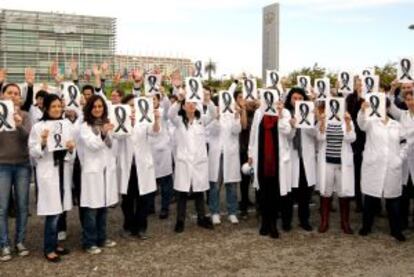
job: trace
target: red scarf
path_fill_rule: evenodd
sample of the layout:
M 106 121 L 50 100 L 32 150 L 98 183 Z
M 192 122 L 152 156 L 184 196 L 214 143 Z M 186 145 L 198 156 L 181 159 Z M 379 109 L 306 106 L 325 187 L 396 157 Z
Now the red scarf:
M 276 177 L 277 159 L 275 155 L 275 148 L 278 145 L 274 145 L 272 129 L 275 127 L 278 121 L 278 116 L 269 116 L 265 115 L 263 118 L 264 138 L 264 177 Z

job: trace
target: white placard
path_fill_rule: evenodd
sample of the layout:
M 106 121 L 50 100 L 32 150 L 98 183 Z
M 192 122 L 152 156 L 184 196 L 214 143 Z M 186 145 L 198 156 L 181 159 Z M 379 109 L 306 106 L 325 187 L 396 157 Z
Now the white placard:
M 154 122 L 154 116 L 153 99 L 150 97 L 138 97 L 135 103 L 135 116 L 136 116 L 135 120 L 135 124 L 138 125 L 152 125 Z
M 235 102 L 232 94 L 228 91 L 220 91 L 219 94 L 219 99 L 220 115 L 224 116 L 229 115 L 234 115 L 235 111 Z
M 320 79 L 315 79 L 314 86 L 314 92 L 316 95 L 317 99 L 324 99 L 330 96 L 330 82 L 329 78 L 318 78 Z
M 335 123 L 342 122 L 344 118 L 345 110 L 345 102 L 344 98 L 335 97 L 331 97 L 327 99 L 325 103 L 325 108 L 327 116 L 327 122 L 331 122 Z
M 81 108 L 80 102 L 81 100 L 81 94 L 78 87 L 72 82 L 65 82 L 61 84 L 62 99 L 63 98 L 65 105 L 65 109 L 74 110 L 80 110 Z
M 276 105 L 279 100 L 279 96 L 277 91 L 273 89 L 260 89 L 259 91 L 261 103 L 265 115 L 276 116 L 278 115 L 277 108 L 276 110 Z
M 400 60 L 397 68 L 398 78 L 399 82 L 403 83 L 410 82 L 414 82 L 414 68 L 413 59 L 408 57 L 406 57 L 401 59 Z
M 202 103 L 204 98 L 203 87 L 202 82 L 200 78 L 191 77 L 187 77 L 185 80 L 186 88 L 186 102 Z
M 299 75 L 298 77 L 297 75 L 297 86 L 300 87 L 305 90 L 306 94 L 309 94 L 311 90 L 311 80 L 310 76 Z
M 242 87 L 243 99 L 244 99 L 248 101 L 253 101 L 257 99 L 258 98 L 257 91 L 257 83 L 256 79 L 251 78 L 253 79 L 246 78 L 248 79 L 243 80 Z
M 370 75 L 368 76 L 364 76 L 362 79 L 362 97 L 364 98 L 366 94 L 379 91 L 379 76 L 375 75 Z
M 344 94 L 342 95 L 347 95 L 354 92 L 354 79 L 352 74 L 348 71 L 341 71 L 338 75 L 337 80 L 338 78 L 338 83 L 339 87 L 338 88 L 338 92 Z
M 366 96 L 366 100 L 370 105 L 366 111 L 366 112 L 368 119 L 374 119 L 376 118 L 385 119 L 386 115 L 386 98 L 384 93 L 373 92 L 375 93 L 371 93 Z
M 266 73 L 266 88 L 268 88 L 275 89 L 278 93 L 280 99 L 283 95 L 283 89 L 280 75 L 277 70 L 267 70 Z
M 46 122 L 45 126 L 47 127 L 45 128 L 49 130 L 49 133 L 47 141 L 47 147 L 49 152 L 51 152 L 63 150 L 67 149 L 66 144 L 69 138 L 68 137 L 68 131 L 65 127 L 65 125 L 64 120 L 50 120 Z
M 132 114 L 131 108 L 129 105 L 125 104 L 121 105 L 111 105 L 109 108 L 109 117 L 110 121 L 114 126 L 113 132 L 115 134 L 123 136 L 124 135 L 129 135 L 132 133 L 131 112 Z
M 16 129 L 14 117 L 14 113 L 15 113 L 14 109 L 14 105 L 12 101 L 10 100 L 0 100 L 0 132 L 6 131 L 6 132 L 10 131 L 14 131 Z M 4 144 L 3 147 L 5 147 Z
M 203 78 L 203 70 L 204 66 L 202 61 L 201 60 L 197 60 L 196 62 L 195 60 L 194 67 L 194 75 L 193 77 L 199 78 Z
M 156 94 L 160 92 L 161 84 L 161 75 L 153 74 L 146 74 L 144 83 L 145 91 L 146 95 L 152 95 Z
M 315 107 L 314 102 L 310 101 L 296 101 L 295 104 L 295 110 L 296 128 L 308 129 L 313 128 L 314 128 L 315 118 L 315 112 L 314 114 Z

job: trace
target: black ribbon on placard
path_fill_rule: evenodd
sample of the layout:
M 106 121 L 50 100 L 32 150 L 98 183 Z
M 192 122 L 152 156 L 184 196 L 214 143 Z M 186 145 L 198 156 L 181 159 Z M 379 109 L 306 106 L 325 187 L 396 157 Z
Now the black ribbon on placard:
M 371 74 L 372 73 L 368 70 L 363 70 L 362 75 L 365 76 L 370 76 Z
M 276 72 L 272 71 L 271 73 L 270 71 L 270 79 L 273 87 L 276 88 L 279 82 L 279 76 Z
M 152 121 L 150 117 L 148 116 L 149 110 L 149 105 L 148 100 L 144 99 L 139 99 L 137 103 L 141 114 L 141 118 L 140 118 L 139 122 L 143 122 L 145 120 L 150 123 L 152 123 Z
M 342 88 L 341 86 L 340 90 L 344 90 L 351 91 L 351 88 L 349 86 L 350 76 L 348 72 L 342 72 L 340 76 L 342 84 Z
M 4 125 L 7 129 L 12 129 L 13 127 L 7 122 L 8 114 L 9 113 L 7 105 L 2 102 L 0 102 L 0 106 L 2 111 L 0 113 L 0 127 L 1 129 Z
M 371 93 L 373 90 L 375 81 L 373 77 L 369 76 L 365 78 L 365 83 L 367 91 L 367 93 Z
M 63 148 L 63 145 L 61 144 L 62 140 L 62 135 L 57 133 L 57 134 L 54 135 L 55 147 L 56 148 Z
M 341 121 L 341 120 L 337 114 L 338 114 L 340 106 L 340 103 L 335 99 L 331 99 L 329 103 L 330 111 L 331 111 L 331 115 L 329 119 L 330 120 L 337 119 L 335 120 Z
M 265 91 L 263 96 L 267 107 L 266 106 L 265 112 L 269 112 L 277 114 L 276 113 L 276 111 L 273 105 L 274 103 L 274 97 L 273 93 L 269 91 Z
M 201 98 L 198 94 L 199 86 L 199 84 L 196 79 L 190 79 L 189 82 L 190 89 L 192 93 L 189 98 L 190 100 L 194 98 L 201 100 Z
M 202 75 L 202 63 L 199 59 L 198 61 L 196 61 L 194 65 L 195 67 L 195 77 L 200 77 L 201 79 Z
M 305 123 L 310 126 L 311 124 L 308 119 L 309 110 L 310 110 L 308 105 L 304 103 L 301 103 L 299 106 L 300 113 L 301 117 L 301 122 L 300 120 L 299 124 L 303 124 Z
M 413 80 L 411 76 L 410 75 L 411 65 L 411 61 L 408 59 L 405 58 L 401 60 L 400 64 L 402 72 L 403 73 L 400 79 L 402 80 L 403 79 Z
M 72 106 L 72 105 L 78 108 L 79 108 L 79 104 L 76 102 L 78 94 L 78 90 L 77 89 L 74 85 L 70 85 L 68 88 L 69 100 L 68 106 Z
M 250 99 L 255 100 L 255 99 L 253 95 L 253 89 L 254 85 L 252 80 L 248 79 L 247 78 L 244 82 L 244 84 L 246 92 L 246 96 L 245 98 L 246 100 L 250 98 Z
M 369 116 L 374 116 L 381 117 L 381 116 L 378 111 L 380 103 L 380 100 L 378 96 L 374 95 L 373 94 L 370 98 L 370 103 L 372 110 L 372 111 Z
M 120 131 L 121 130 L 126 133 L 128 133 L 128 131 L 125 125 L 125 122 L 127 118 L 127 114 L 125 109 L 123 107 L 117 106 L 114 110 L 115 117 L 118 124 L 118 126 L 115 130 L 114 132 L 116 133 Z
M 325 98 L 327 97 L 325 93 L 326 89 L 326 83 L 322 80 L 318 80 L 316 84 L 317 86 L 318 91 L 319 93 L 317 98 Z
M 308 81 L 307 78 L 306 78 L 302 76 L 302 77 L 299 78 L 299 82 L 302 88 L 306 90 L 308 85 Z
M 226 112 L 233 113 L 233 112 L 231 108 L 232 100 L 232 96 L 227 92 L 223 92 L 222 94 L 222 98 L 224 106 L 224 108 L 222 112 L 224 113 Z
M 153 75 L 150 75 L 148 78 L 148 83 L 150 86 L 149 92 L 151 93 L 153 91 L 158 92 L 158 88 L 156 86 L 157 81 L 157 77 Z

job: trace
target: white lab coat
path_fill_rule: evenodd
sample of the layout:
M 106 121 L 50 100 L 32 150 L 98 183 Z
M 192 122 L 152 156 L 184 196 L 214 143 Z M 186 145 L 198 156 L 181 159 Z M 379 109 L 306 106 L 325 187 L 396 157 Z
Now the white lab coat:
M 152 127 L 153 126 L 135 125 L 130 136 L 126 136 L 118 138 L 118 161 L 117 166 L 118 176 L 118 180 L 120 188 L 120 193 L 125 195 L 128 191 L 128 187 L 133 159 L 134 159 L 136 167 L 138 182 L 138 186 L 140 195 L 145 195 L 156 191 L 156 186 L 154 166 L 154 162 L 149 141 L 150 134 L 153 134 Z
M 352 129 L 349 133 L 346 130 L 346 123 L 344 122 L 342 123 L 343 137 L 341 151 L 341 191 L 335 192 L 344 197 L 353 197 L 355 193 L 354 182 L 354 168 L 353 153 L 351 145 L 356 139 L 356 135 L 353 123 L 351 121 Z M 317 126 L 317 138 L 319 143 L 318 146 L 318 162 L 317 166 L 318 174 L 318 184 L 317 189 L 323 194 L 326 190 L 326 148 L 327 144 L 326 139 L 326 131 L 322 134 L 319 130 L 319 126 Z
M 239 135 L 241 131 L 241 127 L 240 118 L 236 119 L 233 114 L 229 116 L 221 116 L 220 120 L 215 119 L 209 126 L 212 126 L 210 130 L 209 159 L 209 182 L 218 182 L 220 159 L 221 154 L 223 154 L 223 179 L 224 183 L 235 183 L 241 181 L 239 142 Z
M 300 129 L 301 133 L 302 156 L 306 178 L 308 183 L 308 186 L 312 186 L 316 184 L 316 135 L 316 128 L 311 129 Z M 298 130 L 293 127 L 290 136 L 292 148 L 291 154 L 292 164 L 292 188 L 299 188 L 300 166 L 300 162 L 298 150 L 294 149 L 293 144 L 293 140 Z
M 169 110 L 169 118 L 176 128 L 175 133 L 175 139 L 177 147 L 175 161 L 175 170 L 174 189 L 181 192 L 189 192 L 191 189 L 195 192 L 201 192 L 209 189 L 209 181 L 208 160 L 206 143 L 205 124 L 209 124 L 215 116 L 216 108 L 211 102 L 208 107 L 210 112 L 204 120 L 196 119 L 191 124 L 189 123 L 187 128 L 182 121 L 182 117 L 177 114 L 180 108 L 180 103 L 174 103 Z
M 72 154 L 68 152 L 65 157 L 64 168 L 63 201 L 62 204 L 59 180 L 59 167 L 54 165 L 53 152 L 49 152 L 46 147 L 42 150 L 41 141 L 41 133 L 46 129 L 46 125 L 45 121 L 40 121 L 33 126 L 30 135 L 28 144 L 31 157 L 36 161 L 36 165 L 37 173 L 36 177 L 38 189 L 37 214 L 41 216 L 56 215 L 60 214 L 65 211 L 71 210 L 72 206 L 72 184 L 73 162 L 75 155 L 75 150 Z M 63 127 L 67 131 L 68 139 L 72 139 L 72 131 L 71 123 L 65 119 Z
M 92 129 L 85 121 L 80 128 L 79 147 L 80 151 L 78 153 L 81 165 L 81 198 L 80 202 L 81 207 L 86 207 L 94 209 L 99 208 L 112 206 L 118 202 L 118 190 L 116 174 L 116 162 L 117 144 L 117 140 L 112 140 L 112 146 L 110 149 L 102 139 L 100 134 L 95 134 Z M 107 135 L 112 139 L 112 134 Z
M 363 153 L 363 161 L 361 171 L 361 189 L 362 193 L 371 196 L 381 198 L 395 198 L 401 196 L 402 192 L 402 166 L 403 162 L 406 158 L 408 148 L 408 144 L 400 145 L 400 140 L 404 138 L 402 127 L 396 120 L 389 119 L 386 125 L 380 119 L 366 120 L 367 115 L 361 111 L 358 114 L 358 124 L 361 129 L 366 132 L 366 138 L 365 149 Z
M 280 195 L 283 196 L 287 195 L 291 190 L 292 184 L 291 143 L 289 138 L 291 130 L 290 120 L 291 116 L 289 110 L 283 109 L 282 118 L 278 120 L 278 137 L 279 149 L 278 151 L 279 155 L 278 159 L 279 171 L 279 177 Z M 258 154 L 259 127 L 264 115 L 263 107 L 261 107 L 255 111 L 250 132 L 248 155 L 253 161 L 254 176 L 253 183 L 253 187 L 260 190 L 260 186 L 258 178 Z

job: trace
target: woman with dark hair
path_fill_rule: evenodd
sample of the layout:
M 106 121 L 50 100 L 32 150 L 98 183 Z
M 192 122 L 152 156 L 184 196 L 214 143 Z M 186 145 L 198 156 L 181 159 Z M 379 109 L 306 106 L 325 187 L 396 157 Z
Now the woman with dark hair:
M 274 107 L 277 112 L 277 116 L 265 115 L 265 107 L 263 105 L 255 112 L 250 133 L 248 153 L 249 158 L 248 161 L 253 168 L 253 187 L 259 190 L 259 207 L 261 214 L 261 227 L 259 233 L 264 236 L 270 235 L 273 238 L 278 238 L 279 234 L 277 228 L 277 219 L 278 213 L 282 213 L 282 226 L 288 227 L 290 215 L 288 200 L 288 195 L 291 190 L 291 158 L 289 136 L 291 132 L 291 126 L 289 122 L 291 117 L 289 111 L 283 108 L 283 104 L 280 100 Z
M 118 189 L 116 177 L 116 151 L 112 137 L 113 124 L 110 124 L 108 117 L 108 109 L 104 99 L 98 95 L 92 95 L 84 108 L 84 122 L 80 128 L 79 149 L 80 147 L 79 156 L 81 164 L 81 195 L 80 206 L 84 208 L 82 221 L 83 225 L 82 241 L 83 247 L 89 254 L 97 254 L 101 253 L 100 247 L 113 247 L 117 244 L 106 237 L 106 229 L 107 207 L 112 206 L 118 202 Z
M 310 210 L 309 205 L 313 189 L 316 183 L 316 128 L 304 129 L 296 128 L 296 119 L 293 117 L 295 113 L 295 105 L 297 101 L 308 101 L 309 99 L 305 92 L 302 88 L 295 88 L 297 87 L 291 89 L 286 98 L 285 107 L 290 113 L 292 117 L 290 121 L 292 130 L 290 136 L 292 144 L 291 159 L 292 157 L 292 193 L 298 203 L 298 214 L 300 227 L 306 231 L 310 231 L 313 229 L 309 221 L 310 215 Z M 287 232 L 291 227 L 290 223 L 284 227 Z M 293 201 L 290 201 L 290 209 L 293 210 Z M 293 213 L 290 213 L 291 217 L 289 221 L 291 222 Z
M 44 114 L 40 121 L 33 126 L 29 139 L 30 156 L 36 160 L 36 166 L 38 174 L 36 175 L 38 190 L 37 213 L 41 216 L 45 216 L 44 247 L 44 254 L 46 259 L 51 262 L 60 262 L 60 255 L 65 255 L 70 252 L 58 244 L 58 232 L 57 227 L 59 218 L 62 213 L 71 209 L 72 205 L 71 189 L 72 183 L 72 175 L 75 143 L 72 138 L 71 124 L 67 120 L 63 120 L 63 111 L 61 98 L 54 94 L 48 94 L 44 100 Z M 56 121 L 62 119 L 62 130 L 65 134 L 66 141 L 63 142 L 66 149 L 52 152 L 48 148 L 48 141 L 51 136 L 51 131 L 49 125 L 50 121 Z
M 214 117 L 216 113 L 216 107 L 210 101 L 206 104 L 209 111 L 203 121 L 200 112 L 197 108 L 197 103 L 185 101 L 182 88 L 178 96 L 178 102 L 173 104 L 169 111 L 169 118 L 176 128 L 175 133 L 175 139 L 177 146 L 175 164 L 175 171 L 174 188 L 177 192 L 177 219 L 175 229 L 177 233 L 183 232 L 185 223 L 187 198 L 189 193 L 193 194 L 198 217 L 197 224 L 201 227 L 209 229 L 213 228 L 211 220 L 205 216 L 204 197 L 204 192 L 209 189 L 208 170 L 208 161 L 205 131 L 204 125 L 209 123 Z

